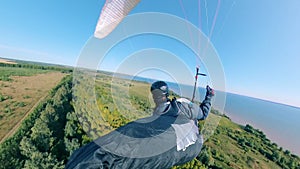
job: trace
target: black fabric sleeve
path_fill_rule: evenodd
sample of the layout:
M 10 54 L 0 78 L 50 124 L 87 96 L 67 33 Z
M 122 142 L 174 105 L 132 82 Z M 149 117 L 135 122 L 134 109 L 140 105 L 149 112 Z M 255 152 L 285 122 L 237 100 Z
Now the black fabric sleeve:
M 211 97 L 213 96 L 206 96 L 202 103 L 201 103 L 199 107 L 200 107 L 201 112 L 199 112 L 199 114 L 202 113 L 201 117 L 197 116 L 199 117 L 198 120 L 205 120 L 207 118 L 211 108 Z

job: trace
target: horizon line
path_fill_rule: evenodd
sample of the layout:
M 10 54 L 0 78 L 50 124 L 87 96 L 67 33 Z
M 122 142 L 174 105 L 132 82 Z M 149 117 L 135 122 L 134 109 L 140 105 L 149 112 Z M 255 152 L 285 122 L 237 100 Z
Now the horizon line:
M 248 94 L 239 93 L 232 91 L 226 91 L 218 90 L 216 89 L 215 91 L 223 92 L 227 94 L 227 93 L 232 94 L 248 97 L 261 100 L 264 101 L 270 102 L 276 104 L 280 104 L 286 106 L 292 107 L 295 108 L 300 109 L 300 105 L 295 105 L 293 104 L 280 102 L 272 100 L 265 98 L 261 98 L 257 96 L 248 95 Z M 1 59 L 5 59 L 9 61 L 20 61 L 31 62 L 42 63 L 51 64 L 59 66 L 66 66 L 70 67 L 74 69 L 76 68 L 76 66 L 68 64 L 62 64 L 50 62 L 41 61 L 29 60 L 24 60 L 12 58 L 8 58 L 4 56 L 0 56 Z M 117 74 L 129 76 L 136 77 L 145 78 L 149 80 L 155 80 L 157 79 L 148 77 L 140 76 L 136 76 L 130 75 L 125 73 L 113 72 L 109 70 L 102 70 L 98 69 L 95 71 L 99 72 L 97 71 L 107 72 L 113 74 Z M 193 85 L 181 83 L 179 84 L 191 86 Z M 172 83 L 178 83 L 176 82 L 169 82 Z M 140 81 L 142 80 L 138 80 L 136 81 Z M 90 68 L 85 68 L 88 69 Z M 168 82 L 170 81 L 165 81 Z M 200 87 L 203 88 L 205 87 Z M 143 82 L 145 82 L 144 80 Z

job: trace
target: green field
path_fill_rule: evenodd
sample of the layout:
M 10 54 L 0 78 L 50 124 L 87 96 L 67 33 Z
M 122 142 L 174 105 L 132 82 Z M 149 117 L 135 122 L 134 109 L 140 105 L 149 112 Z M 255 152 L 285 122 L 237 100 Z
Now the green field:
M 87 72 L 76 72 L 76 78 L 69 76 L 63 79 L 59 85 L 53 89 L 45 101 L 41 102 L 39 106 L 26 118 L 15 135 L 4 142 L 0 147 L 0 159 L 3 163 L 0 168 L 63 168 L 72 152 L 81 146 L 100 136 L 101 136 L 129 122 L 139 118 L 151 115 L 152 108 L 154 107 L 149 90 L 150 84 L 141 82 L 132 81 L 116 78 L 112 78 L 110 74 L 99 72 L 95 79 L 93 73 Z M 273 168 L 300 168 L 300 159 L 296 156 L 278 146 L 267 138 L 264 133 L 248 125 L 242 126 L 234 123 L 227 117 L 222 115 L 213 109 L 209 118 L 214 119 L 220 119 L 220 123 L 212 135 L 205 143 L 201 152 L 196 159 L 182 166 L 176 166 L 172 168 Z M 200 129 L 204 128 L 205 122 L 199 124 Z
M 12 80 L 12 76 L 30 76 L 38 74 L 50 72 L 50 70 L 34 69 L 23 68 L 15 67 L 1 67 L 0 65 L 0 81 L 10 81 Z

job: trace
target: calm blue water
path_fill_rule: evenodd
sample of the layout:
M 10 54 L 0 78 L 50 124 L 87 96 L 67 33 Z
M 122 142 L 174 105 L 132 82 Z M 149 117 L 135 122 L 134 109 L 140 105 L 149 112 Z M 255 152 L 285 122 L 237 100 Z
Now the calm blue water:
M 213 102 L 213 107 L 220 110 L 223 106 L 224 108 L 223 114 L 224 113 L 228 116 L 235 122 L 244 125 L 249 124 L 265 133 L 269 139 L 276 143 L 277 145 L 289 150 L 295 154 L 300 155 L 300 108 L 285 105 L 272 102 L 249 97 L 230 93 L 225 93 L 216 91 L 216 96 L 221 95 L 226 95 L 225 106 L 220 102 Z M 171 89 L 182 96 L 191 98 L 193 90 L 193 86 L 181 85 L 180 86 L 174 83 L 168 83 Z M 196 98 L 196 100 L 202 100 L 204 97 L 205 89 L 199 88 L 198 89 L 199 94 Z M 151 83 L 155 80 L 137 77 L 132 78 L 138 81 L 143 81 Z M 125 79 L 133 79 L 128 77 Z
M 300 133 L 299 135 L 300 127 L 300 108 L 285 105 L 272 102 L 244 96 L 228 93 L 227 94 L 225 108 L 225 114 L 229 116 L 234 122 L 241 124 L 249 124 L 261 130 L 266 134 L 268 138 L 282 147 L 289 150 L 298 155 L 300 155 Z

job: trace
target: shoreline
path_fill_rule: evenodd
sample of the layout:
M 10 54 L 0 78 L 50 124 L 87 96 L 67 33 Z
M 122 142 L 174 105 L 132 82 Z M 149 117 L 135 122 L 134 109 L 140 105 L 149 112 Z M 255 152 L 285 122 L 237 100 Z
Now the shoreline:
M 244 121 L 237 117 L 231 117 L 233 116 L 229 114 L 231 113 L 225 112 L 226 113 L 221 113 L 230 119 L 230 121 L 234 123 L 242 126 L 246 126 L 247 124 L 251 126 L 255 129 L 262 131 L 271 142 L 277 144 L 279 149 L 281 146 L 283 150 L 287 150 L 291 152 L 291 154 L 293 154 L 299 157 L 300 157 L 300 152 L 298 152 L 294 150 L 287 147 L 287 145 L 283 145 L 280 141 L 275 138 L 274 137 L 276 136 L 272 136 L 272 134 L 267 131 L 267 130 L 262 127 L 258 127 L 257 124 L 253 124 L 248 122 L 244 122 Z M 217 109 L 216 109 L 216 110 L 220 111 Z

